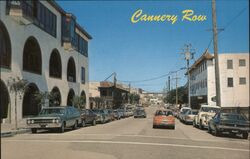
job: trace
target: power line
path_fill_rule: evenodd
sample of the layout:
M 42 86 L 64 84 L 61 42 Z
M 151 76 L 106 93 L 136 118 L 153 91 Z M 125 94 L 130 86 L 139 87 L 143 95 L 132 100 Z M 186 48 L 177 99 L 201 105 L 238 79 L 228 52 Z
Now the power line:
M 227 27 L 228 28 L 241 14 L 245 13 L 244 12 L 248 7 L 248 6 L 244 8 L 239 12 L 237 12 L 239 13 L 235 15 L 237 16 L 235 16 L 226 24 L 224 28 L 220 30 L 217 34 L 218 35 L 223 31 L 225 31 Z M 214 37 L 211 37 L 208 45 L 207 50 L 210 48 L 213 38 Z

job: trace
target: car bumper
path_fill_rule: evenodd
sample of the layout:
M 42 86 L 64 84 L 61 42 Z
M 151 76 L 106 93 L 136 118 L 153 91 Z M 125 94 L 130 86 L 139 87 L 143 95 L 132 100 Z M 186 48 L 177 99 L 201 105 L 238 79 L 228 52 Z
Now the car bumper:
M 41 129 L 45 129 L 56 128 L 60 128 L 62 125 L 62 123 L 48 123 L 44 124 L 45 123 L 41 124 L 28 124 L 28 128 L 29 128 L 33 129 L 31 128 Z
M 249 132 L 249 128 L 246 127 L 242 128 L 229 126 L 219 125 L 218 127 L 219 131 L 228 132 L 236 132 L 234 133 L 240 132 L 244 132 L 242 131 L 246 132 L 245 131 Z

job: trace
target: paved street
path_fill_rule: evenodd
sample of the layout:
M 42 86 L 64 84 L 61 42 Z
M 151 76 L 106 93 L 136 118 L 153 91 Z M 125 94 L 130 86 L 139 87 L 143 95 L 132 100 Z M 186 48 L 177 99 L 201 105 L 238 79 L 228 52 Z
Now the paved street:
M 196 158 L 209 159 L 207 158 L 220 159 L 249 159 L 249 140 L 239 139 L 241 138 L 216 137 L 204 131 L 197 129 L 190 125 L 185 125 L 176 120 L 176 130 L 166 129 L 152 129 L 152 115 L 156 108 L 157 107 L 151 107 L 147 109 L 148 117 L 145 119 L 135 119 L 132 117 L 101 125 L 91 126 L 72 131 L 70 130 L 62 134 L 60 134 L 53 132 L 41 132 L 37 134 L 24 134 L 2 139 L 2 149 L 1 158 L 6 159 L 29 159 L 33 158 L 40 159 L 50 158 L 57 159 L 65 159 L 69 158 L 80 159 L 86 158 L 87 159 L 138 159 L 142 158 L 149 159 L 157 159 L 168 158 L 173 159 Z

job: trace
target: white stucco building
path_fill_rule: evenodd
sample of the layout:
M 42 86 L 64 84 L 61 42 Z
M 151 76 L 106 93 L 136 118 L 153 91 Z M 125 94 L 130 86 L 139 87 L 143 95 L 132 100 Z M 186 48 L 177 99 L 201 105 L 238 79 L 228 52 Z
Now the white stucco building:
M 14 94 L 10 90 L 7 84 L 10 77 L 16 78 L 17 77 L 28 80 L 29 84 L 22 97 L 17 99 L 17 117 L 18 123 L 25 123 L 25 117 L 37 115 L 41 108 L 33 96 L 36 91 L 45 92 L 52 92 L 57 93 L 57 100 L 56 104 L 61 105 L 71 105 L 73 96 L 77 95 L 82 96 L 86 99 L 87 108 L 89 104 L 88 98 L 89 94 L 88 81 L 89 77 L 88 72 L 89 68 L 88 55 L 88 43 L 92 38 L 76 21 L 76 17 L 72 14 L 66 12 L 54 1 L 8 1 L 0 1 L 0 37 L 1 81 L 0 80 L 1 87 L 0 91 L 1 99 L 1 119 L 2 123 L 9 123 L 13 124 L 15 121 L 15 105 Z
M 249 102 L 249 53 L 220 53 L 218 58 L 219 58 L 220 87 L 221 107 L 224 109 L 234 109 L 238 107 L 245 110 L 248 110 L 250 105 Z M 210 53 L 206 52 L 190 67 L 190 83 L 191 107 L 198 108 L 200 103 L 206 103 L 212 105 L 216 104 L 214 100 L 211 99 L 216 96 L 215 81 L 215 76 L 214 57 Z

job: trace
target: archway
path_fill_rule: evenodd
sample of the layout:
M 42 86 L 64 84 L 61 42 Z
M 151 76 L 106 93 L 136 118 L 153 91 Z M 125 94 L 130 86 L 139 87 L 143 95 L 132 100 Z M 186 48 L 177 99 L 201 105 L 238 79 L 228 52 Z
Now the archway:
M 68 62 L 67 69 L 67 80 L 71 82 L 76 82 L 76 69 L 74 60 L 71 56 Z
M 23 112 L 22 110 L 23 117 L 33 116 L 38 115 L 39 111 L 40 113 L 41 108 L 40 101 L 36 99 L 35 94 L 35 93 L 39 92 L 39 90 L 35 83 L 30 83 L 27 87 L 24 94 L 23 101 Z
M 54 49 L 51 54 L 49 64 L 49 73 L 50 77 L 61 78 L 62 74 L 62 69 L 61 58 L 59 53 L 57 49 Z
M 6 86 L 2 80 L 0 80 L 0 102 L 1 118 L 1 122 L 2 120 L 2 119 L 7 118 L 8 118 L 8 112 L 10 100 L 9 94 L 8 90 Z
M 61 104 L 61 95 L 60 91 L 58 87 L 54 87 L 51 92 L 51 93 L 53 97 L 53 102 L 51 99 L 50 102 L 50 106 L 60 106 Z
M 7 68 L 11 68 L 11 43 L 9 35 L 7 30 L 3 22 L 0 19 L 0 67 Z
M 42 70 L 42 61 L 41 50 L 37 40 L 33 37 L 29 37 L 26 41 L 24 48 L 23 55 L 23 70 L 26 71 L 38 74 L 41 74 Z
M 86 107 L 86 94 L 84 90 L 82 90 L 81 95 L 81 96 L 83 99 L 83 107 L 87 108 Z
M 68 106 L 72 106 L 73 104 L 73 99 L 75 95 L 75 93 L 73 89 L 70 89 L 69 94 L 68 92 L 67 103 Z

